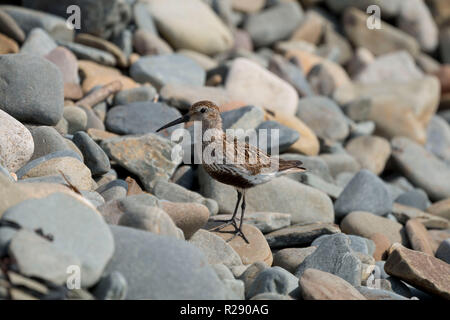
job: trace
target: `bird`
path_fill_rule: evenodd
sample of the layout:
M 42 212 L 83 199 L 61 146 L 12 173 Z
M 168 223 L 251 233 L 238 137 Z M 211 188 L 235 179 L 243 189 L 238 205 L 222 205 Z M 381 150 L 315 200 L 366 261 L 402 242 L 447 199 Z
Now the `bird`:
M 246 205 L 246 191 L 253 187 L 270 181 L 275 178 L 286 174 L 306 171 L 301 160 L 284 160 L 274 156 L 270 156 L 257 147 L 224 132 L 222 126 L 222 120 L 219 107 L 214 102 L 203 100 L 192 104 L 185 115 L 159 128 L 156 132 L 160 131 L 178 124 L 193 121 L 201 121 L 202 131 L 202 148 L 203 152 L 202 165 L 206 172 L 214 179 L 222 183 L 232 186 L 237 192 L 237 201 L 231 218 L 227 220 L 216 220 L 223 223 L 209 231 L 218 231 L 229 225 L 234 226 L 233 236 L 227 240 L 230 241 L 239 235 L 248 245 L 249 242 L 242 229 Z M 241 214 L 238 225 L 236 221 L 236 217 L 239 207 L 241 203 Z M 207 135 L 215 139 L 206 139 Z M 204 152 L 208 150 L 213 152 Z

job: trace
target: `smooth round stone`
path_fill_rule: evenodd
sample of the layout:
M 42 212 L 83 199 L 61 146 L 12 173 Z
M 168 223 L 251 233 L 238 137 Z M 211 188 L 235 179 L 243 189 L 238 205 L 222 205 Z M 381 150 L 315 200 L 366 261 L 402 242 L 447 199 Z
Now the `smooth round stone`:
M 265 121 L 259 125 L 256 129 L 258 133 L 258 145 L 260 149 L 265 151 L 270 154 L 273 153 L 273 150 L 278 150 L 273 154 L 281 153 L 287 151 L 291 145 L 295 143 L 300 137 L 300 134 L 296 131 L 281 124 L 275 121 Z M 266 131 L 267 139 L 262 138 L 260 141 L 259 138 L 261 135 L 261 129 Z M 262 148 L 265 144 L 268 148 Z
M 96 298 L 100 300 L 124 300 L 126 297 L 128 288 L 126 278 L 119 272 L 115 271 L 111 273 L 103 276 L 96 285 L 91 291 Z
M 151 14 L 147 3 L 143 2 L 136 2 L 133 7 L 133 18 L 134 22 L 138 28 L 138 29 L 142 29 L 152 33 L 157 34 L 157 30 L 153 19 Z
M 335 213 L 337 217 L 341 218 L 353 211 L 367 211 L 377 215 L 383 216 L 391 211 L 393 202 L 383 181 L 371 172 L 365 169 L 359 171 L 346 186 L 339 196 L 334 205 Z
M 8 171 L 14 172 L 27 163 L 30 158 L 32 157 L 35 147 L 32 136 L 28 129 L 18 121 L 5 112 L 0 109 L 0 165 L 5 166 Z
M 420 210 L 425 211 L 430 205 L 431 204 L 426 193 L 421 189 L 416 188 L 414 189 L 403 193 L 395 199 L 395 203 L 399 203 L 407 206 L 416 208 Z
M 76 133 L 75 133 L 72 139 L 73 143 L 77 146 L 83 155 L 84 159 L 84 162 L 91 171 L 93 176 L 101 175 L 107 173 L 111 168 L 108 156 L 106 154 L 103 150 L 87 133 L 81 131 Z
M 207 71 L 217 67 L 218 66 L 218 62 L 212 58 L 208 56 L 198 52 L 190 50 L 184 49 L 182 49 L 177 51 L 177 53 L 185 56 L 197 62 L 203 69 L 207 70 Z
M 3 101 L 1 109 L 20 121 L 30 123 L 46 125 L 56 125 L 62 117 L 64 97 L 63 96 L 63 85 L 62 76 L 58 68 L 50 62 L 40 57 L 24 54 L 17 54 L 13 55 L 4 55 L 0 56 L 0 91 L 3 92 Z
M 130 76 L 136 81 L 140 83 L 150 82 L 155 88 L 160 89 L 165 85 L 170 84 L 186 84 L 202 86 L 205 81 L 206 74 L 202 67 L 193 60 L 182 55 L 178 54 L 165 54 L 163 55 L 142 57 L 130 67 Z
M 156 34 L 143 29 L 138 29 L 133 36 L 133 44 L 136 52 L 142 56 L 150 55 L 154 55 L 169 54 L 173 53 L 173 49 L 170 46 L 166 41 L 162 39 Z
M 85 191 L 80 191 L 83 197 L 89 201 L 93 206 L 97 208 L 105 203 L 105 201 L 101 195 L 97 192 L 93 191 L 89 191 L 83 190 Z
M 98 188 L 95 190 L 105 199 L 105 203 L 112 200 L 125 198 L 127 195 L 128 188 L 128 184 L 123 180 L 118 179 L 102 185 Z
M 37 127 L 32 127 L 30 131 L 33 137 L 34 145 L 34 152 L 31 161 L 36 159 L 58 151 L 71 150 L 65 139 L 57 132 L 55 128 L 46 126 L 39 126 Z
M 298 95 L 295 89 L 288 83 L 269 71 L 248 59 L 244 58 L 236 58 L 233 62 L 226 78 L 225 88 L 233 99 L 244 102 L 248 104 L 264 108 L 288 117 L 294 115 L 297 109 L 298 99 Z
M 220 237 L 212 232 L 204 230 L 199 230 L 190 238 L 189 242 L 201 250 L 205 255 L 208 261 L 211 265 L 220 263 L 228 267 L 237 266 L 243 265 L 241 259 L 237 252 L 226 242 Z
M 426 209 L 426 211 L 434 215 L 435 215 L 446 218 L 446 219 L 450 220 L 450 198 L 446 199 L 444 199 L 440 201 L 434 203 Z
M 49 53 L 57 47 L 56 43 L 50 35 L 44 30 L 40 28 L 34 28 L 27 36 L 25 41 L 21 47 L 20 52 L 43 57 Z
M 450 126 L 448 122 L 443 118 L 435 114 L 431 119 L 428 125 L 427 130 L 427 141 L 424 147 L 431 152 L 436 156 L 448 164 L 450 164 Z
M 416 187 L 420 187 L 427 193 L 431 200 L 438 201 L 450 197 L 450 184 L 447 182 L 450 181 L 450 167 L 417 143 L 405 137 L 396 137 L 391 142 L 393 153 L 393 157 L 398 165 L 400 170 Z
M 166 201 L 162 201 L 161 204 L 162 209 L 171 217 L 174 222 L 176 226 L 182 230 L 184 234 L 186 239 L 190 239 L 199 229 L 205 225 L 208 220 L 210 214 L 208 208 L 202 204 L 196 203 L 178 203 Z
M 150 232 L 160 235 L 165 235 L 180 239 L 184 239 L 184 236 L 181 230 L 177 228 L 172 219 L 168 216 L 166 212 L 159 208 L 146 206 L 134 205 L 127 205 L 124 209 L 124 214 L 120 218 L 118 222 L 119 225 Z
M 203 253 L 197 248 L 187 242 L 130 228 L 115 226 L 110 226 L 114 237 L 115 249 L 114 255 L 106 269 L 106 274 L 117 270 L 127 279 L 128 287 L 127 299 L 224 299 L 225 293 L 222 283 L 215 272 L 209 265 Z
M 156 24 L 158 30 L 169 43 L 176 49 L 188 49 L 208 55 L 213 55 L 227 50 L 231 48 L 233 43 L 233 38 L 231 32 L 207 4 L 202 1 L 196 0 L 168 0 L 166 1 L 154 1 L 149 3 L 149 10 Z
M 354 286 L 361 284 L 361 270 L 362 266 L 361 262 L 350 246 L 350 240 L 347 235 L 340 233 L 332 235 L 324 239 L 313 253 L 306 257 L 304 261 L 300 264 L 295 273 L 295 275 L 300 279 L 307 269 L 316 269 L 333 274 L 345 280 Z
M 127 58 L 120 48 L 113 43 L 106 40 L 87 33 L 78 33 L 75 38 L 75 42 L 78 43 L 83 44 L 87 46 L 99 49 L 108 52 L 114 56 L 116 60 L 119 67 L 126 67 L 128 64 Z
M 57 47 L 44 56 L 48 60 L 53 63 L 58 67 L 61 72 L 63 76 L 63 82 L 68 83 L 79 84 L 78 67 L 78 62 L 76 56 L 69 50 L 63 47 Z
M 349 239 L 349 244 L 353 251 L 355 252 L 359 252 L 363 254 L 373 255 L 375 249 L 375 245 L 372 240 L 363 237 L 352 235 L 346 235 Z M 318 247 L 324 240 L 328 238 L 333 235 L 322 235 L 314 240 L 310 245 Z
M 272 265 L 273 258 L 268 244 L 260 230 L 251 225 L 243 224 L 242 230 L 249 242 L 248 245 L 242 237 L 237 236 L 227 243 L 240 255 L 243 264 L 251 264 L 258 261 L 263 262 L 268 266 Z M 230 232 L 234 231 L 234 226 L 228 226 L 218 231 L 212 232 L 226 241 L 230 239 L 234 235 Z
M 259 13 L 255 14 L 249 16 L 244 26 L 244 28 L 250 35 L 256 47 L 264 46 L 268 46 L 279 40 L 282 40 L 290 36 L 293 31 L 294 31 L 301 21 L 303 17 L 303 10 L 299 4 L 292 2 L 288 2 L 275 5 Z
M 325 97 L 307 97 L 299 100 L 298 109 L 296 115 L 310 127 L 316 134 L 320 138 L 327 140 L 337 141 L 345 139 L 349 133 L 348 121 L 336 103 L 330 99 Z
M 129 134 L 145 134 L 150 132 L 154 133 L 156 130 L 169 122 L 181 117 L 181 113 L 177 109 L 170 107 L 164 103 L 142 102 L 136 102 L 126 105 L 116 106 L 108 111 L 105 123 L 108 131 L 124 135 Z M 158 135 L 169 136 L 175 130 L 179 128 L 183 128 L 183 124 L 181 124 L 165 130 Z
M 446 239 L 440 244 L 436 252 L 436 257 L 450 264 L 450 239 Z
M 108 66 L 116 66 L 117 62 L 116 58 L 110 53 L 103 50 L 98 49 L 91 47 L 78 43 L 62 41 L 57 41 L 58 45 L 65 47 L 71 51 L 78 59 L 82 59 L 91 60 L 97 63 L 102 64 Z
M 84 165 L 81 161 L 69 156 L 70 157 L 58 157 L 47 160 L 30 169 L 25 174 L 21 175 L 23 179 L 37 177 L 52 175 L 60 175 L 60 171 L 62 171 L 73 185 L 81 190 L 91 190 L 95 186 L 95 182 L 91 179 L 91 172 L 88 167 Z
M 389 249 L 391 245 L 391 241 L 384 235 L 380 233 L 373 233 L 370 237 L 370 239 L 374 242 L 375 246 L 375 250 L 373 254 L 374 259 L 377 261 L 385 260 L 387 258 L 388 252 Z
M 278 266 L 294 274 L 299 265 L 304 261 L 306 257 L 313 253 L 317 248 L 314 246 L 303 248 L 288 248 L 282 249 L 276 252 L 273 256 L 273 266 Z
M 0 9 L 0 32 L 22 44 L 25 40 L 25 34 L 18 24 L 17 24 L 13 18 L 4 11 Z
M 81 287 L 90 287 L 98 281 L 104 269 L 114 252 L 114 240 L 108 227 L 96 210 L 73 197 L 62 193 L 55 193 L 45 198 L 27 200 L 7 210 L 1 218 L 13 221 L 30 230 L 42 229 L 43 233 L 53 235 L 51 245 L 78 258 L 81 263 Z M 0 244 L 4 248 L 17 231 L 10 228 L 3 228 L 0 233 Z
M 17 43 L 12 39 L 2 34 L 0 34 L 0 54 L 12 54 L 17 53 L 19 52 L 19 48 Z
M 93 109 L 80 105 L 82 106 L 78 106 L 85 111 L 87 118 L 86 130 L 92 128 L 100 130 L 105 130 L 105 126 L 103 122 L 97 115 L 94 111 Z
M 391 152 L 391 148 L 388 140 L 380 137 L 374 136 L 362 136 L 352 139 L 346 144 L 346 148 L 347 152 L 357 160 L 360 164 L 362 168 L 367 169 L 374 173 L 374 174 L 378 175 L 384 170 L 386 163 L 390 156 Z
M 156 97 L 157 93 L 154 87 L 147 85 L 127 90 L 122 90 L 117 93 L 114 98 L 114 105 L 127 105 L 134 102 L 152 101 Z
M 381 217 L 371 213 L 362 211 L 354 211 L 345 216 L 340 225 L 342 232 L 350 234 L 356 235 L 370 239 L 375 233 L 380 233 L 387 237 L 391 243 L 399 242 L 404 244 L 408 243 L 408 240 L 401 224 L 387 218 Z
M 296 294 L 295 290 L 298 288 L 298 278 L 289 272 L 284 269 L 280 267 L 274 267 L 268 268 L 262 271 L 257 275 L 249 289 L 246 294 L 247 298 L 251 298 L 259 294 L 266 293 L 274 293 L 284 295 L 290 295 L 295 296 Z
M 345 152 L 341 152 L 329 154 L 322 154 L 319 156 L 327 165 L 332 176 L 336 178 L 343 173 L 350 173 L 354 174 L 359 171 L 361 167 L 359 163 L 354 158 L 344 151 Z
M 65 120 L 66 118 L 68 125 L 68 132 L 69 134 L 73 134 L 79 131 L 83 131 L 86 130 L 88 119 L 88 118 L 85 111 L 81 108 L 77 106 L 67 106 L 69 107 L 64 107 L 63 116 Z

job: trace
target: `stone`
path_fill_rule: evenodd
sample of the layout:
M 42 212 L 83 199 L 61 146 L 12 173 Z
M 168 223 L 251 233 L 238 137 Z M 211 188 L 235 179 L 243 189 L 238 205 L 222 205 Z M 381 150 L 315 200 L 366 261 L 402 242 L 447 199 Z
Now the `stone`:
M 298 278 L 293 275 L 284 269 L 279 267 L 272 267 L 261 271 L 255 278 L 246 294 L 247 298 L 251 298 L 259 294 L 266 293 L 274 293 L 284 295 L 295 295 L 295 291 L 298 287 Z
M 387 218 L 381 217 L 371 213 L 362 211 L 354 211 L 345 216 L 340 225 L 342 232 L 360 236 L 367 238 L 371 238 L 376 233 L 384 234 L 392 243 L 398 242 L 404 244 L 409 243 L 403 230 L 403 226 L 399 223 L 391 220 Z
M 88 168 L 90 169 L 93 176 L 101 175 L 107 173 L 111 168 L 110 163 L 108 157 L 99 145 L 92 140 L 87 133 L 81 131 L 74 134 L 73 138 L 72 140 L 82 153 L 83 155 L 84 161 Z
M 255 129 L 264 122 L 264 111 L 260 107 L 250 106 L 246 106 L 239 108 L 233 110 L 227 111 L 221 113 L 222 125 L 223 130 L 225 131 L 228 129 L 240 129 L 244 130 Z M 238 136 L 235 132 L 234 135 Z
M 218 67 L 218 62 L 212 58 L 204 54 L 194 51 L 186 49 L 181 49 L 176 52 L 187 57 L 193 60 L 199 64 L 203 69 L 207 71 L 215 68 Z
M 324 160 L 319 157 L 315 156 L 306 156 L 297 154 L 289 153 L 285 153 L 280 155 L 280 159 L 289 160 L 299 160 L 303 162 L 303 166 L 307 168 L 309 173 L 321 178 L 323 180 L 330 183 L 334 183 L 334 180 L 330 173 L 328 166 Z M 301 181 L 301 179 L 304 173 L 296 173 L 287 175 L 287 177 L 291 177 Z
M 121 0 L 105 1 L 106 0 L 94 1 L 90 0 L 86 1 L 78 0 L 74 1 L 66 0 L 61 1 L 56 4 L 49 7 L 47 2 L 45 0 L 37 1 L 32 1 L 28 0 L 24 1 L 24 5 L 38 10 L 47 11 L 67 19 L 67 8 L 71 5 L 77 5 L 84 14 L 83 23 L 81 23 L 81 32 L 89 33 L 106 39 L 117 34 L 125 28 L 128 24 L 130 22 L 131 14 L 130 4 L 126 1 Z
M 101 38 L 92 35 L 87 33 L 78 33 L 75 38 L 75 42 L 91 47 L 99 49 L 112 54 L 115 58 L 119 67 L 127 67 L 128 63 L 127 58 L 122 50 L 113 43 Z
M 145 101 L 147 102 L 134 102 L 124 105 L 115 106 L 108 111 L 105 122 L 107 130 L 121 135 L 138 134 L 143 134 L 156 132 L 156 130 L 169 122 L 181 117 L 181 113 L 176 109 L 171 107 L 164 103 Z M 158 134 L 170 137 L 171 133 L 180 128 L 183 128 L 183 124 L 181 124 L 165 130 L 165 131 Z
M 348 282 L 353 286 L 360 285 L 361 281 L 361 270 L 362 266 L 361 262 L 350 247 L 350 239 L 344 234 L 339 233 L 325 239 L 317 248 L 314 252 L 307 257 L 305 259 L 298 267 L 295 274 L 298 278 L 301 278 L 305 271 L 311 268 L 321 270 L 321 271 L 328 272 L 341 278 Z
M 330 222 L 334 221 L 334 214 L 330 198 L 322 192 L 300 183 L 286 177 L 279 177 L 267 183 L 255 187 L 248 190 L 246 194 L 246 210 L 249 212 L 267 211 L 287 213 L 291 214 L 291 224 L 299 223 Z M 202 168 L 199 172 L 199 180 L 201 188 L 200 193 L 205 197 L 216 200 L 219 206 L 219 212 L 223 214 L 231 214 L 234 210 L 236 196 L 236 192 L 233 187 L 221 183 L 212 179 Z M 290 202 L 279 201 L 281 193 L 283 198 L 292 199 Z
M 223 264 L 229 268 L 233 266 L 238 266 L 243 264 L 240 257 L 232 247 L 220 237 L 213 233 L 205 230 L 199 230 L 190 238 L 189 242 L 198 248 L 203 252 L 207 259 L 209 264 L 213 265 L 216 264 Z
M 76 106 L 71 106 L 67 107 L 64 107 L 63 114 L 64 119 L 67 120 L 68 126 L 68 133 L 70 134 L 74 134 L 75 132 L 82 131 L 86 130 L 88 119 L 86 112 L 81 108 Z
M 365 169 L 361 169 L 349 182 L 339 196 L 334 205 L 336 216 L 341 218 L 354 211 L 367 211 L 382 216 L 390 212 L 392 208 L 392 201 L 383 181 L 371 172 Z
M 272 111 L 281 113 L 286 116 L 291 116 L 295 114 L 298 102 L 298 95 L 294 88 L 286 82 L 248 59 L 242 58 L 236 58 L 233 62 L 226 79 L 225 88 L 230 95 L 236 100 L 243 101 L 248 104 L 258 106 Z
M 162 201 L 161 204 L 162 209 L 169 215 L 174 222 L 176 226 L 182 230 L 184 234 L 186 239 L 190 239 L 197 231 L 207 223 L 210 213 L 207 207 L 199 203 L 179 203 L 167 201 Z
M 357 120 L 370 120 L 375 122 L 376 126 L 376 134 L 389 139 L 399 136 L 407 137 L 421 144 L 426 143 L 426 128 L 430 120 L 436 111 L 439 103 L 440 89 L 439 81 L 433 76 L 426 76 L 420 79 L 414 79 L 404 83 L 400 83 L 387 80 L 379 83 L 365 84 L 354 84 L 338 88 L 333 95 L 334 100 L 340 105 L 345 105 L 363 100 L 368 102 L 365 118 Z
M 43 28 L 49 35 L 55 39 L 65 40 L 69 41 L 73 39 L 73 30 L 67 28 L 65 19 L 48 13 L 17 6 L 5 5 L 1 5 L 0 9 L 4 11 L 13 18 L 26 35 L 34 28 Z M 67 13 L 65 11 L 65 18 Z
M 327 97 L 307 97 L 299 100 L 298 107 L 296 115 L 310 127 L 318 137 L 327 140 L 336 141 L 343 140 L 349 135 L 349 126 L 346 118 L 336 103 Z
M 199 249 L 184 241 L 129 228 L 117 226 L 110 226 L 114 237 L 115 249 L 113 257 L 105 270 L 106 274 L 116 270 L 121 273 L 127 281 L 128 285 L 127 299 L 225 299 L 225 291 L 222 283 L 213 269 L 209 266 L 205 257 Z
M 102 276 L 102 277 L 92 290 L 93 295 L 100 300 L 123 300 L 126 298 L 128 286 L 127 287 L 127 282 L 123 275 L 120 272 L 114 271 L 109 274 Z
M 0 53 L 3 54 L 11 54 L 18 53 L 19 51 L 19 47 L 17 43 L 12 39 L 2 34 L 0 34 Z
M 150 82 L 155 88 L 160 89 L 167 84 L 185 84 L 202 86 L 204 84 L 206 75 L 205 72 L 201 66 L 191 59 L 179 54 L 163 54 L 165 55 L 151 56 L 146 56 L 141 58 L 130 66 L 130 76 L 136 81 L 141 83 Z
M 406 50 L 401 50 L 381 55 L 378 57 L 364 69 L 355 77 L 355 80 L 362 83 L 368 84 L 386 81 L 400 82 L 407 82 L 413 79 L 421 79 L 424 75 L 422 71 L 417 66 L 412 56 Z
M 244 218 L 244 223 L 250 224 L 256 227 L 263 233 L 267 233 L 287 227 L 291 224 L 290 218 L 290 214 L 287 214 L 275 212 L 246 212 Z M 230 214 L 225 215 L 221 214 L 210 218 L 213 223 L 215 220 L 227 220 L 231 218 Z
M 247 265 L 259 261 L 264 263 L 270 267 L 272 264 L 273 258 L 268 244 L 262 233 L 255 227 L 247 224 L 242 224 L 242 230 L 249 242 L 248 244 L 242 237 L 238 236 L 230 240 L 233 235 L 230 231 L 234 231 L 234 227 L 230 225 L 218 231 L 214 231 L 213 234 L 217 235 L 227 242 L 237 253 L 240 257 L 243 264 Z
M 40 278 L 58 285 L 65 284 L 70 274 L 66 272 L 70 266 L 75 266 L 81 267 L 81 263 L 77 257 L 70 253 L 65 252 L 34 232 L 26 229 L 22 229 L 14 234 L 9 245 L 8 250 L 9 255 L 16 261 L 20 273 L 26 276 Z
M 114 66 L 118 63 L 114 55 L 106 51 L 95 48 L 78 43 L 62 41 L 57 41 L 58 45 L 65 47 L 75 54 L 78 59 L 82 59 L 91 60 L 97 63 L 102 64 L 108 66 Z
M 431 119 L 428 125 L 427 130 L 427 140 L 425 146 L 425 148 L 435 155 L 437 157 L 448 164 L 450 164 L 450 124 L 441 117 L 435 114 Z
M 355 78 L 364 70 L 371 64 L 375 61 L 375 58 L 373 54 L 367 49 L 363 47 L 358 47 L 355 51 L 352 58 L 348 63 L 348 67 L 347 68 L 348 72 L 351 77 L 351 78 Z
M 128 184 L 123 180 L 118 179 L 102 185 L 97 188 L 96 191 L 97 192 L 101 195 L 105 202 L 108 202 L 117 199 L 121 199 L 126 197 L 128 189 L 127 191 Z
M 144 102 L 144 101 L 148 102 L 153 100 L 157 95 L 156 89 L 153 87 L 148 85 L 144 85 L 139 87 L 126 90 L 122 90 L 117 93 L 114 97 L 114 105 L 127 105 L 134 102 Z
M 450 280 L 448 276 L 450 273 L 450 265 L 439 259 L 425 253 L 408 249 L 399 244 L 393 244 L 390 250 L 389 256 L 384 267 L 385 270 L 389 275 L 397 277 L 419 289 L 446 299 L 450 298 Z
M 46 126 L 39 126 L 30 128 L 30 131 L 33 138 L 34 144 L 34 152 L 31 161 L 36 159 L 58 151 L 70 150 L 71 149 L 64 138 L 52 127 Z M 82 155 L 78 158 L 82 161 Z
M 8 171 L 13 172 L 17 171 L 17 170 L 28 162 L 32 156 L 35 148 L 33 138 L 29 130 L 18 121 L 7 113 L 0 109 L 0 165 L 5 167 Z
M 266 4 L 264 0 L 255 0 L 245 1 L 233 0 L 231 1 L 232 9 L 240 12 L 249 13 L 254 13 L 260 11 L 265 5 Z
M 376 136 L 360 136 L 350 140 L 345 147 L 347 152 L 357 160 L 360 164 L 362 169 L 366 169 L 377 175 L 379 175 L 383 171 L 391 153 L 391 147 L 389 141 L 383 138 Z
M 231 48 L 233 43 L 231 31 L 225 25 L 204 2 L 197 0 L 175 0 L 165 1 L 157 0 L 149 3 L 149 9 L 159 31 L 168 42 L 176 49 L 187 49 L 199 52 L 208 55 L 213 55 L 227 50 Z
M 102 148 L 110 158 L 116 161 L 122 166 L 139 177 L 145 188 L 150 188 L 152 183 L 157 178 L 169 179 L 182 159 L 172 159 L 171 152 L 174 144 L 168 140 L 151 133 L 146 135 L 137 137 L 119 137 L 106 140 L 101 143 Z
M 255 14 L 249 16 L 244 25 L 244 29 L 249 33 L 256 47 L 268 46 L 279 40 L 287 39 L 297 27 L 302 20 L 303 16 L 303 10 L 299 4 L 292 2 L 287 2 L 276 5 L 259 13 Z M 266 22 L 268 21 L 272 22 L 269 24 Z
M 21 174 L 21 179 L 46 176 L 49 175 L 60 175 L 61 171 L 75 187 L 81 190 L 91 190 L 95 187 L 95 183 L 91 177 L 91 172 L 87 166 L 77 159 L 73 157 L 67 156 L 66 157 L 62 156 L 49 159 L 50 160 L 45 160 Z M 39 158 L 35 160 L 41 159 Z
M 356 160 L 356 159 L 344 151 L 344 152 L 333 153 L 327 154 L 322 154 L 318 157 L 321 159 L 327 164 L 330 173 L 332 177 L 337 178 L 338 175 L 344 173 L 350 173 L 355 174 L 360 171 L 361 166 Z
M 273 256 L 273 266 L 277 266 L 282 268 L 288 271 L 293 274 L 296 270 L 299 265 L 304 261 L 306 257 L 313 253 L 316 249 L 315 245 L 310 247 L 302 248 L 288 248 L 282 249 L 276 252 Z
M 375 246 L 375 250 L 373 254 L 374 259 L 377 261 L 385 260 L 387 258 L 388 252 L 389 249 L 392 243 L 391 242 L 386 236 L 381 233 L 373 233 L 370 237 L 370 239 L 374 242 Z
M 359 286 L 355 288 L 368 300 L 408 300 L 407 298 L 401 295 L 395 293 L 391 291 L 387 290 L 372 288 L 363 286 Z
M 406 222 L 405 229 L 407 234 L 411 245 L 412 249 L 426 253 L 430 255 L 435 255 L 432 247 L 431 240 L 430 236 L 429 236 L 425 227 L 421 222 L 416 219 L 410 219 Z
M 127 206 L 124 211 L 119 220 L 117 225 L 133 228 L 150 232 L 160 235 L 164 235 L 182 239 L 184 239 L 184 236 L 180 234 L 179 229 L 175 225 L 172 219 L 168 216 L 166 212 L 159 208 L 135 205 L 137 206 Z
M 440 259 L 444 261 L 449 264 L 450 264 L 450 239 L 445 239 L 447 240 L 442 241 L 437 250 L 435 256 Z
M 159 37 L 154 33 L 147 30 L 142 29 L 138 29 L 133 36 L 133 44 L 136 49 L 136 52 L 142 56 L 149 55 L 154 55 L 169 54 L 173 53 L 173 50 L 167 42 Z
M 343 279 L 328 272 L 326 272 L 312 268 L 306 270 L 300 278 L 299 283 L 303 299 L 308 300 L 366 300 L 366 298 L 362 295 L 349 283 Z
M 338 198 L 343 189 L 342 187 L 338 186 L 334 183 L 330 183 L 324 180 L 320 177 L 314 174 L 308 172 L 304 172 L 300 177 L 300 182 L 307 185 L 319 190 L 327 194 L 330 198 L 334 199 Z
M 401 2 L 398 19 L 398 27 L 415 38 L 419 42 L 420 46 L 423 51 L 430 52 L 434 51 L 438 45 L 438 28 L 431 14 L 429 7 L 423 1 L 417 0 L 405 2 Z
M 249 265 L 247 266 L 244 272 L 241 273 L 241 275 L 237 276 L 238 279 L 243 281 L 244 283 L 245 288 L 245 292 L 248 292 L 253 282 L 259 273 L 264 270 L 269 268 L 266 263 L 260 262 L 256 262 Z
M 392 209 L 392 213 L 396 220 L 400 222 L 405 224 L 408 220 L 413 219 L 418 219 L 425 227 L 430 228 L 442 229 L 446 229 L 450 227 L 450 223 L 447 219 L 427 213 L 416 208 L 403 205 L 398 203 L 394 203 L 394 205 Z
M 42 57 L 48 54 L 57 47 L 56 43 L 50 35 L 44 30 L 40 28 L 33 28 L 28 34 L 25 41 L 21 47 L 20 52 L 32 55 L 36 55 Z
M 1 10 L 0 13 L 0 32 L 22 44 L 25 40 L 25 34 L 18 24 L 15 21 L 10 15 L 8 15 L 5 11 Z
M 191 105 L 197 101 L 206 100 L 213 101 L 219 108 L 221 112 L 228 111 L 227 106 L 233 103 L 233 99 L 229 93 L 225 89 L 220 87 L 200 86 L 185 84 L 169 84 L 164 86 L 160 90 L 160 97 L 169 104 L 181 110 L 188 110 Z M 245 105 L 243 102 L 238 104 L 238 108 Z
M 370 30 L 367 26 L 367 14 L 355 8 L 347 8 L 343 14 L 343 24 L 346 36 L 356 47 L 364 47 L 370 50 L 375 56 L 399 50 L 407 50 L 412 56 L 416 56 L 419 53 L 420 49 L 418 42 L 408 34 L 394 27 L 386 22 L 382 21 L 382 28 Z M 377 41 L 377 39 L 382 39 L 382 41 Z
M 157 34 L 157 30 L 153 19 L 149 8 L 147 3 L 143 2 L 136 2 L 133 6 L 133 18 L 134 22 L 138 28 L 138 29 L 142 29 L 152 33 Z
M 271 247 L 272 248 L 278 248 L 310 245 L 314 240 L 322 235 L 329 234 L 339 233 L 340 229 L 336 225 L 329 223 L 313 223 L 311 224 L 299 225 L 295 225 L 285 228 L 266 234 L 266 239 Z
M 98 281 L 104 269 L 114 252 L 114 242 L 111 232 L 97 211 L 88 205 L 67 194 L 55 193 L 44 198 L 27 200 L 9 209 L 3 214 L 2 219 L 13 221 L 28 229 L 42 229 L 44 234 L 54 236 L 51 245 L 65 253 L 77 257 L 81 264 L 81 287 L 90 287 Z M 2 229 L 0 236 L 0 242 L 3 249 L 18 232 L 12 228 Z
M 64 84 L 70 83 L 73 84 L 79 84 L 78 67 L 78 62 L 74 54 L 69 50 L 63 47 L 57 47 L 44 56 L 45 58 L 53 63 L 58 67 L 61 72 L 63 76 L 63 80 Z
M 450 198 L 447 198 L 434 203 L 426 209 L 426 211 L 434 215 L 445 218 L 449 220 L 450 220 Z
M 347 238 L 348 236 L 350 243 L 349 241 L 350 246 L 355 253 L 360 253 L 364 255 L 369 255 L 371 256 L 373 254 L 375 249 L 375 245 L 372 240 L 363 237 L 352 235 L 347 235 Z M 320 246 L 321 243 L 333 235 L 326 234 L 320 236 L 314 240 L 311 244 L 311 246 L 315 246 L 316 247 Z
M 397 203 L 416 208 L 420 210 L 425 211 L 430 205 L 431 204 L 426 193 L 422 189 L 416 188 L 412 189 L 414 190 L 407 191 L 403 193 L 395 199 L 395 203 Z
M 17 54 L 13 55 L 2 55 L 0 58 L 0 77 L 2 80 L 0 87 L 0 91 L 4 92 L 4 103 L 2 103 L 1 109 L 20 121 L 31 123 L 47 125 L 56 125 L 63 115 L 63 88 L 62 75 L 56 66 L 50 62 L 42 58 L 25 54 Z M 15 94 L 18 92 L 22 93 L 19 95 Z
M 401 171 L 414 185 L 423 189 L 427 193 L 431 200 L 441 200 L 450 197 L 450 186 L 448 182 L 450 178 L 450 168 L 443 162 L 421 146 L 415 142 L 405 137 L 396 137 L 391 142 L 393 153 L 393 157 Z

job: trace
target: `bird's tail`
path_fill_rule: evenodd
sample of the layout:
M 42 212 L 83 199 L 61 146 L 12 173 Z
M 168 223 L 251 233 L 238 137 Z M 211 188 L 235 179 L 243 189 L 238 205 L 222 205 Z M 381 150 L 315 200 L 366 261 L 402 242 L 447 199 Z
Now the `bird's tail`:
M 279 163 L 278 174 L 286 174 L 291 173 L 302 172 L 306 171 L 306 168 L 302 167 L 303 163 L 299 160 L 288 160 L 278 159 Z

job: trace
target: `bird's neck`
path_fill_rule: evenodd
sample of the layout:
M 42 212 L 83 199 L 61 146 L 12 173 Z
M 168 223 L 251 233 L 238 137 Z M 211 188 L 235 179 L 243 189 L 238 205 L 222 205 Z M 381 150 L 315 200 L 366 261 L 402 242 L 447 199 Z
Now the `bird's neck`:
M 207 119 L 202 121 L 202 128 L 203 134 L 208 130 L 216 130 L 222 132 L 223 132 L 222 125 L 222 121 L 220 117 L 219 118 L 211 119 Z

